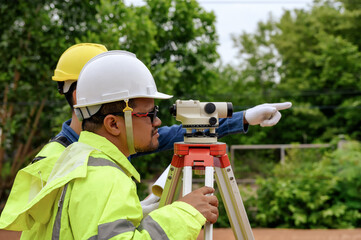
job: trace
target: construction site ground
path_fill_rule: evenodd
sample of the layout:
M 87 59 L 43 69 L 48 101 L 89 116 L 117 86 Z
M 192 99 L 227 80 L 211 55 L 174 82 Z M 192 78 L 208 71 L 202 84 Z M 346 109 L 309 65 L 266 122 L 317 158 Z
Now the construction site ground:
M 361 229 L 353 229 L 331 230 L 306 230 L 284 229 L 261 229 L 257 228 L 253 229 L 253 233 L 256 240 L 361 240 Z M 235 238 L 233 234 L 232 229 L 214 229 L 213 234 L 214 240 L 234 240 Z M 0 230 L 0 240 L 16 240 L 20 239 L 20 233 L 16 232 Z M 203 230 L 197 240 L 203 240 Z

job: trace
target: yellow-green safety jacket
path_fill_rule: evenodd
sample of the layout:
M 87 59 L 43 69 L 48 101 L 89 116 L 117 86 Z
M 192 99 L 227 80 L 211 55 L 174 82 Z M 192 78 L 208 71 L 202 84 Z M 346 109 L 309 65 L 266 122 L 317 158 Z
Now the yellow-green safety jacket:
M 140 182 L 139 174 L 125 156 L 119 151 L 117 147 L 106 139 L 96 134 L 84 131 L 80 135 L 79 142 L 71 145 L 65 150 L 56 162 L 47 182 L 37 195 L 24 206 L 19 206 L 16 201 L 12 205 L 13 211 L 18 207 L 16 213 L 8 215 L 3 214 L 0 220 L 0 228 L 11 230 L 23 230 L 22 239 L 151 239 L 196 239 L 202 226 L 205 222 L 205 218 L 192 206 L 183 202 L 175 202 L 152 212 L 143 220 L 142 209 L 136 191 L 136 185 L 132 178 Z
M 46 184 L 49 176 L 57 160 L 61 155 L 65 148 L 72 143 L 63 136 L 57 136 L 50 140 L 35 157 L 29 165 L 18 172 L 14 181 L 14 183 L 6 204 L 2 212 L 0 219 L 0 229 L 4 229 L 19 231 L 30 229 L 28 222 L 21 222 L 17 221 L 17 224 L 10 227 L 9 226 L 5 228 L 9 223 L 11 219 L 16 219 L 22 209 L 24 209 L 31 200 L 35 198 Z M 34 222 L 34 229 L 41 224 Z M 21 238 L 25 238 L 23 234 Z

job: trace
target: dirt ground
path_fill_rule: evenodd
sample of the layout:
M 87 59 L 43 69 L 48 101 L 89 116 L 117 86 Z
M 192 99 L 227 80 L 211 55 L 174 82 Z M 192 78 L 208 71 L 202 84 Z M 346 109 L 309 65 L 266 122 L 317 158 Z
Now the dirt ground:
M 256 240 L 361 240 L 361 229 L 339 230 L 306 230 L 284 229 L 252 229 L 254 236 Z M 214 229 L 213 236 L 213 240 L 236 240 L 231 229 Z M 204 240 L 203 233 L 202 231 L 197 240 Z
M 253 233 L 256 240 L 361 240 L 361 229 L 339 230 L 304 230 L 282 229 L 259 229 L 255 228 L 257 229 L 253 229 Z M 213 236 L 215 240 L 236 240 L 231 229 L 214 229 Z M 16 240 L 20 239 L 20 233 L 16 232 L 0 230 L 0 240 Z M 203 232 L 199 235 L 198 240 L 203 240 Z

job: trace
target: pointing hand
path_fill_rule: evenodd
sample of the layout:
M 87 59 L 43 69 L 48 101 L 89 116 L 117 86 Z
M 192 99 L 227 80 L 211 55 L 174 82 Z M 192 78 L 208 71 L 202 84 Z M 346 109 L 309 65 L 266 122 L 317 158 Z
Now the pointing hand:
M 281 117 L 281 112 L 280 114 L 279 110 L 289 109 L 292 105 L 292 102 L 285 102 L 281 103 L 273 103 L 269 104 L 267 103 L 255 106 L 255 107 L 246 110 L 244 120 L 245 118 L 245 123 L 247 123 L 251 125 L 260 125 L 261 127 L 272 126 L 276 124 L 277 124 Z

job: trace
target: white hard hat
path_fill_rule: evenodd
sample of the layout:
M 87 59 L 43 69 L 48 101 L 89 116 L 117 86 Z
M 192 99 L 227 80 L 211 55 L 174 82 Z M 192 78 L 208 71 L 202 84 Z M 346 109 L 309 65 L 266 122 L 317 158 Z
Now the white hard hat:
M 79 120 L 90 118 L 93 115 L 99 110 L 102 104 L 124 100 L 135 98 L 169 99 L 173 96 L 158 92 L 152 75 L 148 69 L 140 60 L 136 58 L 135 54 L 126 51 L 114 50 L 99 54 L 90 60 L 83 68 L 79 76 L 76 93 L 77 99 L 77 103 L 74 107 L 78 116 Z

